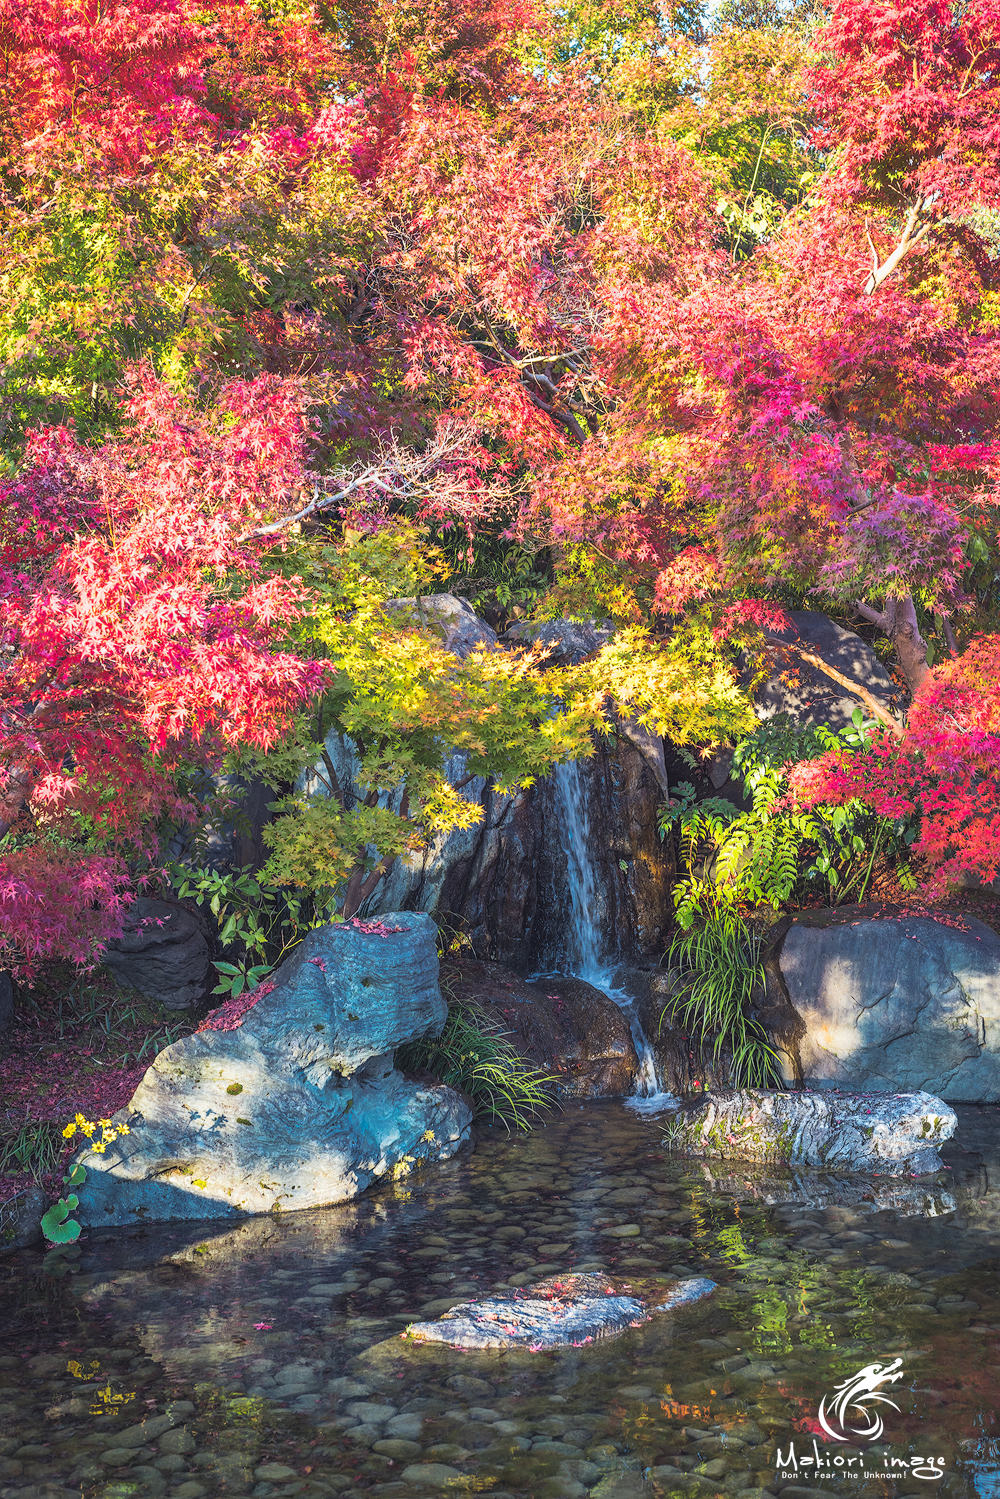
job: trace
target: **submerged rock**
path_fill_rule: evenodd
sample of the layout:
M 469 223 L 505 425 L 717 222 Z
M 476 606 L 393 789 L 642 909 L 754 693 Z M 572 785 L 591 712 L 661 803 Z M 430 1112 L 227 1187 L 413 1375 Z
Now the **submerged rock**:
M 678 1111 L 669 1122 L 665 1143 L 684 1154 L 887 1174 L 925 1174 L 943 1169 L 937 1146 L 952 1137 L 958 1122 L 954 1111 L 939 1099 L 926 1092 L 893 1095 L 737 1090 L 710 1094 Z
M 573 1274 L 538 1282 L 524 1296 L 495 1297 L 454 1306 L 435 1321 L 412 1324 L 402 1336 L 421 1341 L 443 1343 L 453 1347 L 475 1349 L 522 1347 L 535 1352 L 566 1345 L 577 1346 L 612 1337 L 649 1320 L 654 1314 L 674 1311 L 709 1296 L 716 1287 L 710 1280 L 692 1277 L 650 1297 L 630 1294 L 631 1289 L 598 1274 Z
M 410 1082 L 393 1068 L 393 1047 L 442 1030 L 447 1011 L 438 983 L 435 925 L 427 915 L 387 915 L 381 922 L 336 924 L 314 930 L 259 992 L 216 1010 L 200 1031 L 163 1050 L 148 1070 L 128 1106 L 113 1118 L 130 1129 L 102 1154 L 80 1153 L 89 1177 L 79 1190 L 81 1222 L 99 1226 L 146 1221 L 234 1218 L 253 1213 L 323 1206 L 347 1200 L 387 1173 L 451 1156 L 470 1132 L 472 1113 L 459 1094 L 442 1084 Z

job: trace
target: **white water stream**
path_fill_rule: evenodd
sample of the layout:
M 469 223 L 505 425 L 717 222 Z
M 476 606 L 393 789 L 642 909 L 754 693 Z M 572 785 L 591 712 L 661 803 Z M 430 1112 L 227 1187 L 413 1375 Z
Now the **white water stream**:
M 641 1112 L 654 1112 L 678 1103 L 664 1088 L 653 1049 L 642 1027 L 632 996 L 612 984 L 615 962 L 607 952 L 600 926 L 597 876 L 592 855 L 592 843 L 585 783 L 578 761 L 558 766 L 553 774 L 561 846 L 566 854 L 570 917 L 565 937 L 565 973 L 581 978 L 606 994 L 622 1011 L 628 1022 L 639 1062 L 635 1093 L 627 1103 Z

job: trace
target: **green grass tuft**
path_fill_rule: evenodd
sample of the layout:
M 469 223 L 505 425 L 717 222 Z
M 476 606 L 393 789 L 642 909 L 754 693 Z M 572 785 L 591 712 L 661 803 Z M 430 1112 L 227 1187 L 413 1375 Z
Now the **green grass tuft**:
M 15 1176 L 28 1172 L 37 1182 L 53 1173 L 57 1167 L 66 1144 L 58 1124 L 47 1121 L 27 1120 L 15 1129 L 11 1127 L 5 1128 L 0 1143 L 0 1176 Z
M 716 1066 L 724 1062 L 736 1087 L 781 1088 L 783 1084 L 778 1057 L 770 1045 L 766 1031 L 750 1012 L 754 991 L 764 992 L 765 974 L 760 958 L 762 940 L 733 909 L 720 904 L 704 918 L 702 926 L 675 938 L 668 953 L 671 966 L 679 970 L 680 991 L 662 1014 L 680 1022 L 704 1050 L 710 1050 Z
M 451 1004 L 442 1035 L 409 1043 L 396 1050 L 396 1065 L 404 1071 L 428 1071 L 447 1084 L 465 1092 L 474 1103 L 477 1118 L 503 1123 L 509 1128 L 530 1129 L 538 1113 L 553 1106 L 548 1086 L 558 1080 L 534 1070 L 505 1038 L 506 1034 L 480 1013 L 466 1005 Z

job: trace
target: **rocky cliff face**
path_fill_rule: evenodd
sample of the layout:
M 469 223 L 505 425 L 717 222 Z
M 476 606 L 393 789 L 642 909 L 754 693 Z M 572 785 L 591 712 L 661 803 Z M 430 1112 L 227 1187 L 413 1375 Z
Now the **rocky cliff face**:
M 565 841 L 556 782 L 551 776 L 513 797 L 501 795 L 478 778 L 463 793 L 483 805 L 484 819 L 478 826 L 437 839 L 424 852 L 399 860 L 379 891 L 377 909 L 430 911 L 453 920 L 469 937 L 477 957 L 503 963 L 523 974 L 560 965 L 571 910 Z M 594 755 L 580 764 L 589 818 L 590 848 L 595 863 L 597 916 L 601 931 L 609 935 L 609 957 L 627 961 L 662 951 L 671 912 L 670 891 L 674 875 L 672 844 L 660 840 L 655 816 L 663 795 L 650 759 L 622 734 L 597 742 Z M 350 769 L 349 750 L 338 742 L 328 746 L 338 759 L 338 773 Z M 454 779 L 461 779 L 460 763 L 456 763 Z

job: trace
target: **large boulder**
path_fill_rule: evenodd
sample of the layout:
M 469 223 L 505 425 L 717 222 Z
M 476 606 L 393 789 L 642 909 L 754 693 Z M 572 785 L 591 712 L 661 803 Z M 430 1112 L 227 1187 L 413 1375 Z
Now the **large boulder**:
M 848 725 L 855 710 L 859 708 L 869 717 L 868 709 L 842 685 L 807 661 L 794 649 L 783 649 L 780 645 L 775 648 L 772 672 L 756 695 L 755 709 L 762 719 L 786 713 L 798 729 L 826 724 L 838 730 Z M 793 627 L 781 633 L 781 638 L 816 655 L 840 673 L 866 688 L 888 712 L 898 714 L 905 696 L 878 659 L 873 650 L 860 636 L 839 626 L 827 616 L 814 610 L 788 611 Z
M 204 998 L 209 989 L 210 945 L 208 930 L 205 921 L 177 902 L 140 896 L 128 910 L 123 936 L 108 945 L 102 960 L 121 986 L 135 989 L 169 1009 L 184 1009 L 194 1005 Z
M 699 1156 L 865 1172 L 884 1175 L 925 1174 L 943 1169 L 937 1146 L 953 1136 L 958 1117 L 944 1102 L 923 1091 L 909 1094 L 838 1094 L 744 1089 L 712 1093 L 682 1107 L 668 1119 L 666 1141 L 678 1152 Z
M 564 1098 L 628 1097 L 634 1090 L 639 1064 L 627 1017 L 619 1006 L 602 991 L 580 979 L 555 977 L 527 984 L 514 971 L 498 964 L 467 959 L 443 967 L 442 980 L 455 1000 L 471 1008 L 505 1033 L 512 1046 L 533 1068 L 555 1079 L 555 1091 Z
M 403 625 L 418 625 L 431 631 L 445 648 L 461 658 L 467 657 L 475 650 L 496 645 L 498 638 L 495 631 L 484 621 L 480 619 L 467 601 L 450 593 L 391 599 L 384 607 Z
M 892 1093 L 924 1089 L 949 1102 L 1000 1102 L 1000 936 L 972 917 L 942 912 L 937 917 L 908 915 L 904 910 L 854 907 L 799 915 L 791 924 L 779 952 L 780 975 L 804 1033 L 784 1049 L 786 1075 L 812 1088 L 834 1088 Z
M 502 644 L 515 647 L 537 645 L 547 651 L 549 664 L 562 666 L 578 664 L 601 649 L 612 637 L 614 631 L 595 620 L 579 621 L 564 618 L 539 622 L 529 621 L 512 626 L 500 638 Z
M 234 1218 L 253 1213 L 324 1206 L 351 1198 L 388 1172 L 405 1171 L 420 1161 L 446 1159 L 467 1139 L 472 1115 L 463 1098 L 442 1084 L 410 1082 L 393 1069 L 392 1049 L 404 1042 L 441 1031 L 448 1011 L 439 989 L 435 925 L 425 914 L 389 915 L 382 922 L 340 923 L 314 930 L 261 989 L 216 1011 L 198 1032 L 163 1050 L 146 1073 L 128 1107 L 113 1118 L 130 1129 L 101 1155 L 85 1150 L 79 1156 L 89 1175 L 79 1191 L 81 1222 L 101 1226 L 146 1221 Z

